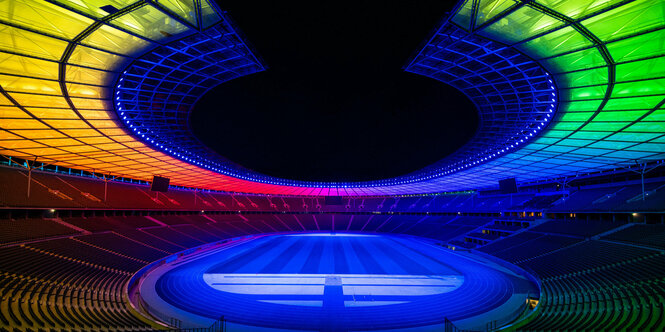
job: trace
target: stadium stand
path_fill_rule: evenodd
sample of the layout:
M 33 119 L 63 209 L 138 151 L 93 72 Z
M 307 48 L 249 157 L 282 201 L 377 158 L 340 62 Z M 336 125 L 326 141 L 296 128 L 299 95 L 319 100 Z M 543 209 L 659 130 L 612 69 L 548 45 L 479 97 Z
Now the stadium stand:
M 0 166 L 0 205 L 7 207 L 33 207 L 64 209 L 88 208 L 93 209 L 158 210 L 199 211 L 203 210 L 220 211 L 300 212 L 380 212 L 495 213 L 499 211 L 525 211 L 563 213 L 574 211 L 578 213 L 627 212 L 662 212 L 665 199 L 665 178 L 650 179 L 645 186 L 645 199 L 642 200 L 641 184 L 631 181 L 624 185 L 600 186 L 596 185 L 580 186 L 578 190 L 570 189 L 564 194 L 556 191 L 542 192 L 528 192 L 509 195 L 466 193 L 383 199 L 345 197 L 341 205 L 327 205 L 325 201 L 306 197 L 261 197 L 254 195 L 246 195 L 184 190 L 172 190 L 167 193 L 151 193 L 146 185 L 141 185 L 108 181 L 107 201 L 104 200 L 104 181 L 66 175 L 32 171 L 31 194 L 27 197 L 27 177 L 25 170 Z
M 149 331 L 179 329 L 177 322 L 158 317 L 139 302 L 131 302 L 133 281 L 142 277 L 141 271 L 202 249 L 252 239 L 255 235 L 303 232 L 391 234 L 424 238 L 437 249 L 526 270 L 538 283 L 540 294 L 529 294 L 526 307 L 507 329 L 521 331 L 665 331 L 665 112 L 665 2 L 661 0 L 627 1 L 459 1 L 402 68 L 407 72 L 445 83 L 467 96 L 479 112 L 478 130 L 462 148 L 425 168 L 392 178 L 359 182 L 312 182 L 277 178 L 252 171 L 211 152 L 191 132 L 187 119 L 196 103 L 208 90 L 232 79 L 264 71 L 268 67 L 214 0 L 125 1 L 9 0 L 0 9 L 0 239 L 0 332 Z M 169 177 L 172 185 L 166 192 L 151 191 L 149 180 L 155 176 Z M 444 331 L 458 330 L 442 315 Z M 516 190 L 496 185 L 514 179 Z M 494 320 L 484 330 L 501 329 Z M 279 146 L 297 151 L 298 146 Z
M 428 237 L 440 240 L 442 245 L 455 246 L 454 238 L 474 236 L 473 231 L 481 228 L 505 231 L 504 236 L 498 236 L 486 245 L 474 245 L 477 249 L 528 269 L 540 278 L 543 289 L 540 308 L 522 330 L 543 330 L 562 329 L 574 322 L 575 326 L 619 326 L 623 329 L 654 330 L 662 327 L 662 304 L 664 287 L 661 268 L 664 261 L 662 225 L 651 225 L 579 220 L 551 220 L 532 226 L 532 220 L 487 217 L 374 214 L 212 214 L 170 214 L 141 217 L 112 216 L 85 218 L 65 218 L 62 224 L 50 219 L 1 220 L 6 230 L 0 250 L 3 294 L 0 319 L 17 328 L 38 329 L 47 326 L 69 329 L 100 328 L 107 324 L 132 330 L 149 330 L 152 326 L 136 314 L 126 301 L 122 286 L 132 274 L 148 263 L 188 248 L 245 234 L 276 231 L 361 230 L 365 232 L 395 232 Z M 33 229 L 50 230 L 42 233 L 32 233 Z
M 625 224 L 625 222 L 617 222 L 589 219 L 591 220 L 551 220 L 536 226 L 530 229 L 531 232 L 550 234 L 558 234 L 570 236 L 589 237 L 617 228 Z
M 593 240 L 574 244 L 519 263 L 535 271 L 540 277 L 544 292 L 541 298 L 545 302 L 533 321 L 522 328 L 526 330 L 557 330 L 575 326 L 581 329 L 612 329 L 633 331 L 660 330 L 665 326 L 662 318 L 663 282 L 660 265 L 665 257 L 662 252 Z
M 619 327 L 625 330 L 655 330 L 663 328 L 662 304 L 665 288 L 660 267 L 664 260 L 665 232 L 663 225 L 663 178 L 649 179 L 645 185 L 646 196 L 642 197 L 641 185 L 633 180 L 620 184 L 615 183 L 572 186 L 563 193 L 557 188 L 503 195 L 495 193 L 458 193 L 430 196 L 342 198 L 341 203 L 326 204 L 326 200 L 309 197 L 263 196 L 177 190 L 156 194 L 143 185 L 109 181 L 106 202 L 104 198 L 104 181 L 33 170 L 30 198 L 27 198 L 27 177 L 24 170 L 0 166 L 0 200 L 4 207 L 0 216 L 0 252 L 3 296 L 0 305 L 0 321 L 7 326 L 26 331 L 52 328 L 80 330 L 101 329 L 108 324 L 124 330 L 149 330 L 159 327 L 138 313 L 130 306 L 123 288 L 133 274 L 149 263 L 197 246 L 254 234 L 309 231 L 399 233 L 434 239 L 447 248 L 488 254 L 520 266 L 539 277 L 542 291 L 537 309 L 519 328 L 525 330 L 549 330 L 564 329 L 572 324 L 585 328 Z
M 662 233 L 662 225 L 631 224 L 591 222 L 583 220 L 564 221 L 552 220 L 524 231 L 477 249 L 517 264 L 538 276 L 542 287 L 539 309 L 529 321 L 517 329 L 529 331 L 566 330 L 573 326 L 577 329 L 610 330 L 660 330 L 665 327 L 663 316 L 663 301 L 665 293 L 661 266 L 665 252 L 643 246 L 633 246 L 632 243 L 639 244 L 645 232 L 655 234 Z M 612 233 L 597 239 L 588 239 L 589 236 L 597 235 L 608 231 Z M 604 238 L 619 240 L 626 243 L 608 242 Z M 639 231 L 629 232 L 634 227 Z
M 612 233 L 604 237 L 604 239 L 651 247 L 662 249 L 665 249 L 665 225 L 661 224 L 654 225 L 632 224 L 626 228 Z

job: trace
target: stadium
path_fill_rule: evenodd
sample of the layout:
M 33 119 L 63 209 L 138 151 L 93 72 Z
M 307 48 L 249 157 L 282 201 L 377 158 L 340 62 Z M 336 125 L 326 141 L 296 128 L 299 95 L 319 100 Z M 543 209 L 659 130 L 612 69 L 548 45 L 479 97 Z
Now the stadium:
M 443 11 L 428 10 L 436 22 L 423 21 L 429 32 L 397 39 L 391 47 L 418 45 L 402 60 L 399 74 L 452 91 L 470 104 L 478 125 L 454 147 L 449 153 L 411 171 L 356 180 L 279 176 L 247 165 L 205 143 L 191 120 L 208 98 L 234 112 L 218 90 L 280 71 L 264 54 L 292 52 L 286 46 L 266 46 L 255 30 L 281 33 L 281 25 L 234 19 L 233 5 L 209 0 L 9 0 L 0 2 L 0 286 L 0 331 L 458 331 L 665 330 L 665 107 L 665 0 L 460 0 Z M 301 155 L 317 153 L 301 146 L 278 146 Z M 240 140 L 218 140 L 257 155 Z M 414 154 L 426 154 L 418 147 L 406 146 Z M 320 139 L 300 133 L 302 142 Z M 346 30 L 329 26 L 331 36 Z M 339 57 L 310 53 L 307 58 Z M 267 13 L 276 20 L 288 21 L 276 13 Z M 294 24 L 297 31 L 315 28 Z

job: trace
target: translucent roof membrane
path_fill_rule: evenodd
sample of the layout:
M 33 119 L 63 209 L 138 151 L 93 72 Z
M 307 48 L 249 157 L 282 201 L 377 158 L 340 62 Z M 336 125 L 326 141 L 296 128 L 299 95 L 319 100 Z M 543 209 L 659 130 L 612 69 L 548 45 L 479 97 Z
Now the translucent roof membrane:
M 155 2 L 133 1 L 58 1 L 12 0 L 0 4 L 0 154 L 97 172 L 145 180 L 155 175 L 170 177 L 174 185 L 243 192 L 312 195 L 369 195 L 422 193 L 494 187 L 499 179 L 515 177 L 521 182 L 603 169 L 665 158 L 665 3 L 661 1 L 465 0 L 437 30 L 405 69 L 455 85 L 473 99 L 483 117 L 482 128 L 475 140 L 453 155 L 419 172 L 394 179 L 361 183 L 297 183 L 288 180 L 268 178 L 237 167 L 191 140 L 191 134 L 178 125 L 196 99 L 212 86 L 263 68 L 214 4 L 210 1 L 172 0 Z M 175 141 L 187 154 L 173 152 Z M 134 126 L 154 131 L 148 136 Z M 553 96 L 556 110 L 550 111 Z
M 553 116 L 558 102 L 557 91 L 552 77 L 541 65 L 515 49 L 470 33 L 453 25 L 448 25 L 437 31 L 425 46 L 406 67 L 406 71 L 430 77 L 448 84 L 461 91 L 474 102 L 478 109 L 481 120 L 479 128 L 474 138 L 452 155 L 430 166 L 411 175 L 412 178 L 447 175 L 511 152 L 530 141 L 549 125 Z
M 229 80 L 263 70 L 263 66 L 258 62 L 228 24 L 221 24 L 207 30 L 201 34 L 195 34 L 164 46 L 157 47 L 133 61 L 131 65 L 125 68 L 118 81 L 114 94 L 118 115 L 134 134 L 157 149 L 199 166 L 204 165 L 215 171 L 227 170 L 232 173 L 249 172 L 241 167 L 208 150 L 190 132 L 188 124 L 189 114 L 198 98 L 211 88 Z
M 211 152 L 192 136 L 187 120 L 196 100 L 209 89 L 228 80 L 263 70 L 261 66 L 230 27 L 222 24 L 201 34 L 196 34 L 154 49 L 135 60 L 124 70 L 116 86 L 114 97 L 119 116 L 136 136 L 159 150 L 190 163 L 224 174 L 259 182 L 277 185 L 312 187 L 324 186 L 331 187 L 337 184 L 293 181 L 266 176 L 243 168 Z M 510 152 L 533 138 L 548 125 L 554 113 L 557 97 L 552 78 L 540 65 L 516 50 L 471 34 L 451 26 L 439 32 L 406 70 L 443 81 L 461 90 L 478 105 L 482 121 L 475 138 L 456 154 L 410 176 L 388 180 L 392 182 L 410 181 L 412 176 L 421 178 L 444 175 Z M 346 187 L 360 187 L 375 186 L 381 182 L 349 183 Z

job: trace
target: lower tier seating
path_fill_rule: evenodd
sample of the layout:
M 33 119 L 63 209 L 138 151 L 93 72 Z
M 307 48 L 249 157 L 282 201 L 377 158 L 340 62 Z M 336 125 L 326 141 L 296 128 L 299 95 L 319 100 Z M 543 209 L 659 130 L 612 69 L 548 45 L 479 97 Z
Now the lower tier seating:
M 657 331 L 665 330 L 665 314 L 662 307 L 665 302 L 665 280 L 663 276 L 662 267 L 665 262 L 665 254 L 658 253 L 647 256 L 599 267 L 577 269 L 571 273 L 553 272 L 542 264 L 537 266 L 527 264 L 538 272 L 552 276 L 541 279 L 542 291 L 540 304 L 541 308 L 532 321 L 521 327 L 521 330 L 538 331 L 567 330 L 573 327 L 577 330 Z M 620 255 L 624 248 L 617 247 L 614 253 Z M 550 263 L 551 268 L 557 265 Z
M 14 234 L 25 234 L 18 241 L 32 234 L 36 235 L 27 242 L 6 241 L 0 244 L 0 331 L 146 331 L 154 329 L 151 323 L 134 312 L 125 297 L 124 288 L 131 275 L 150 262 L 197 245 L 244 235 L 268 232 L 315 231 L 351 231 L 401 233 L 427 237 L 447 242 L 492 221 L 488 217 L 378 214 L 225 214 L 133 217 L 111 216 L 60 222 L 55 219 L 38 219 L 21 222 L 0 220 Z M 520 330 L 562 330 L 574 326 L 581 330 L 665 330 L 663 307 L 665 300 L 665 256 L 661 225 L 601 225 L 582 222 L 577 231 L 575 222 L 554 220 L 543 227 L 530 227 L 493 241 L 477 249 L 514 263 L 532 272 L 540 278 L 542 286 L 539 309 Z M 45 231 L 30 231 L 36 224 L 49 226 Z M 587 237 L 602 232 L 603 237 Z M 613 233 L 609 227 L 618 226 Z
M 151 325 L 136 316 L 130 308 L 124 295 L 124 287 L 132 273 L 117 270 L 98 264 L 58 255 L 25 246 L 16 246 L 7 248 L 0 248 L 0 294 L 0 326 L 10 326 L 16 331 L 69 330 L 98 331 L 115 330 L 148 331 L 152 330 Z
M 583 330 L 653 331 L 665 331 L 665 314 L 663 305 L 665 301 L 665 251 L 657 249 L 665 244 L 657 238 L 662 225 L 642 225 L 618 226 L 616 233 L 611 233 L 600 239 L 585 240 L 568 237 L 575 226 L 575 221 L 567 221 L 558 227 L 556 220 L 547 224 L 548 234 L 541 233 L 543 227 L 534 227 L 528 230 L 486 245 L 479 250 L 515 263 L 539 277 L 542 286 L 539 309 L 528 322 L 517 329 L 524 331 Z M 577 235 L 589 235 L 589 224 L 585 221 L 579 221 L 580 227 Z M 607 230 L 608 225 L 593 225 L 595 233 Z M 645 233 L 654 235 L 649 237 L 645 241 Z M 653 249 L 643 245 L 646 241 Z M 557 234 L 556 229 L 561 229 L 562 234 Z

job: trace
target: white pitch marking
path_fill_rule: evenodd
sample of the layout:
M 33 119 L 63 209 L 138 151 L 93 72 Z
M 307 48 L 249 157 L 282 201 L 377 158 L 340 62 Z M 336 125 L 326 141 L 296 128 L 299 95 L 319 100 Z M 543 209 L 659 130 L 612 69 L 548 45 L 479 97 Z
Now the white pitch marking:
M 340 277 L 344 295 L 361 296 L 398 296 L 407 298 L 411 300 L 418 296 L 442 294 L 456 289 L 464 282 L 464 277 L 455 275 L 438 276 L 420 275 L 383 275 L 353 274 L 326 275 L 322 274 L 222 274 L 211 273 L 203 275 L 204 281 L 212 288 L 229 293 L 259 295 L 323 295 L 327 277 Z M 379 306 L 379 300 L 367 302 L 375 302 Z
M 409 301 L 344 301 L 345 306 L 348 307 L 358 307 L 373 306 L 390 305 L 397 304 L 401 304 L 411 302 Z
M 258 300 L 261 302 L 272 303 L 276 304 L 289 305 L 301 306 L 316 307 L 322 307 L 323 305 L 323 301 L 315 301 L 299 300 L 301 301 L 295 300 Z

